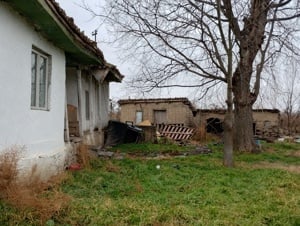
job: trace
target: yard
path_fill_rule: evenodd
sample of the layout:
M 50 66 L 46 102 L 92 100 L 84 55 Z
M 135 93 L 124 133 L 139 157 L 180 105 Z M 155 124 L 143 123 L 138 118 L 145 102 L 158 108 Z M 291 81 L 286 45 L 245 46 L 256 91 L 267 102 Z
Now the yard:
M 259 154 L 236 154 L 235 159 L 236 167 L 232 169 L 222 167 L 222 154 L 220 145 L 211 145 L 212 153 L 196 155 L 176 155 L 180 152 L 186 152 L 189 148 L 169 145 L 140 144 L 136 145 L 122 145 L 114 149 L 115 152 L 127 153 L 123 159 L 105 159 L 97 158 L 91 162 L 91 167 L 79 171 L 69 172 L 67 177 L 55 192 L 66 194 L 70 197 L 67 206 L 58 210 L 48 219 L 44 219 L 42 225 L 295 225 L 300 225 L 300 144 L 277 143 L 279 144 L 263 144 L 263 152 Z M 0 225 L 38 225 L 42 222 L 27 208 L 20 210 L 0 201 Z M 164 154 L 156 156 L 157 151 Z M 141 154 L 147 151 L 147 155 Z M 173 155 L 167 155 L 170 151 Z

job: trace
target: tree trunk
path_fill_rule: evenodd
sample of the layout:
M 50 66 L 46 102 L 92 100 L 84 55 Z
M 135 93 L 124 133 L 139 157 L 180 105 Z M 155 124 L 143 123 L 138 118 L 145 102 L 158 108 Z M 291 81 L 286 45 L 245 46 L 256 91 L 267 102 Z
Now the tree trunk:
M 255 151 L 255 145 L 253 135 L 253 128 L 252 107 L 258 96 L 260 84 L 260 76 L 261 70 L 256 72 L 254 79 L 254 88 L 251 93 L 251 78 L 254 74 L 253 65 L 258 52 L 262 47 L 265 38 L 264 34 L 267 21 L 268 12 L 270 8 L 270 0 L 255 0 L 251 2 L 251 13 L 248 18 L 244 18 L 244 28 L 237 36 L 240 43 L 240 60 L 234 73 L 233 77 L 234 111 L 234 151 L 251 152 Z
M 235 151 L 246 152 L 251 152 L 255 151 L 255 145 L 253 135 L 253 123 L 252 110 L 252 106 L 256 99 L 250 91 L 250 81 L 252 69 L 252 64 L 247 64 L 249 65 L 244 64 L 241 68 L 246 69 L 245 72 L 239 69 L 234 73 L 233 80 L 234 84 L 233 88 L 234 100 L 234 137 L 233 142 Z
M 228 68 L 227 85 L 227 99 L 226 101 L 227 105 L 227 109 L 226 114 L 224 120 L 224 138 L 223 136 L 224 142 L 223 164 L 226 167 L 232 167 L 234 166 L 233 155 L 233 97 L 232 76 L 232 70 L 231 63 L 230 63 Z M 232 63 L 232 53 L 228 51 L 228 61 Z M 229 41 L 230 39 L 230 34 L 229 36 Z M 233 47 L 231 46 L 230 50 Z
M 233 155 L 233 112 L 229 110 L 227 110 L 224 121 L 224 148 L 223 159 L 223 163 L 225 167 L 232 167 L 234 166 Z
M 252 109 L 252 105 L 249 104 L 249 105 L 242 106 L 244 105 L 235 105 L 234 117 L 235 121 L 234 128 L 234 150 L 236 150 L 244 152 L 254 152 L 255 150 L 255 145 L 253 137 L 253 126 Z

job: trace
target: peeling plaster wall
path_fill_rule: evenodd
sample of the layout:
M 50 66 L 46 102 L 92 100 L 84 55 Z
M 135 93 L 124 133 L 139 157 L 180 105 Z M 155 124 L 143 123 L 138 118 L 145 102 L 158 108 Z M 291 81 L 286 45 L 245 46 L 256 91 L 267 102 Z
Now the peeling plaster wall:
M 123 104 L 119 107 L 121 107 L 120 121 L 124 122 L 131 121 L 135 124 L 136 116 L 136 111 L 143 111 L 143 116 L 142 120 L 148 120 L 152 123 L 154 123 L 154 110 L 166 110 L 166 120 L 165 124 L 182 124 L 185 126 L 193 126 L 193 117 L 191 109 L 186 105 L 181 102 L 175 102 L 167 103 L 169 102 L 154 103 L 150 103 L 144 102 L 146 103 L 131 104 L 133 103 Z
M 6 3 L 0 2 L 0 25 L 1 29 L 0 42 L 0 81 L 1 87 L 0 104 L 0 152 L 5 149 L 14 145 L 20 145 L 25 147 L 25 151 L 23 151 L 24 160 L 20 167 L 26 167 L 35 159 L 45 169 L 57 159 L 63 159 L 65 154 L 64 133 L 65 88 L 65 55 L 63 51 L 57 48 L 36 32 L 32 26 L 27 23 L 24 19 L 8 7 Z M 50 105 L 50 110 L 46 111 L 42 110 L 31 110 L 31 56 L 32 46 L 35 46 L 51 56 L 51 70 Z M 64 161 L 60 160 L 58 162 Z
M 83 136 L 83 143 L 91 145 L 101 145 L 104 143 L 103 138 L 104 140 L 102 129 L 108 124 L 109 116 L 109 83 L 105 81 L 101 83 L 96 80 L 87 70 L 83 70 L 81 74 L 82 93 L 81 94 L 82 101 L 81 106 L 82 117 L 81 118 L 82 122 Z M 77 113 L 80 110 L 78 104 L 78 82 L 77 73 L 75 68 L 67 68 L 67 81 L 66 85 L 67 89 L 67 103 L 76 107 L 77 107 Z M 87 120 L 86 104 L 86 90 L 89 94 L 90 108 L 90 116 Z M 79 114 L 76 115 L 78 120 L 80 120 Z

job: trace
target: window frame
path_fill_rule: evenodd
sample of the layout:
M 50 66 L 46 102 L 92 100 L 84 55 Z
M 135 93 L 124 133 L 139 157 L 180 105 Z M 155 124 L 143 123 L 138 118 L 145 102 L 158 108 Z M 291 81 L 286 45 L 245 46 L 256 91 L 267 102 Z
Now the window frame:
M 167 117 L 168 119 L 167 114 L 167 109 L 153 109 L 153 120 L 155 124 L 167 124 L 168 120 Z M 161 114 L 162 113 L 164 113 L 164 120 L 160 120 L 162 119 Z M 159 117 L 157 117 L 158 115 L 157 116 L 158 112 L 160 114 Z
M 50 109 L 50 96 L 51 74 L 51 56 L 38 48 L 32 47 L 31 54 L 31 98 L 30 105 L 32 110 L 40 110 L 49 111 Z M 39 73 L 41 65 L 40 58 L 46 59 L 45 60 L 45 86 L 44 97 L 43 101 L 45 102 L 44 106 L 40 106 L 40 86 L 42 78 L 42 75 Z M 32 57 L 33 53 L 35 56 L 35 83 L 33 83 L 33 66 Z M 35 84 L 35 90 L 34 105 L 32 100 L 32 98 L 33 100 L 33 84 Z

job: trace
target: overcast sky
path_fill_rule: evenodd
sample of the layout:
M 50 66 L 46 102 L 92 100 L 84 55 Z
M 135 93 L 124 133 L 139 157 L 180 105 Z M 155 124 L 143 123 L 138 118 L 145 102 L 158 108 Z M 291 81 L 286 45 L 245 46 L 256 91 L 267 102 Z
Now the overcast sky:
M 107 44 L 107 42 L 110 38 L 112 34 L 108 33 L 107 32 L 104 26 L 98 27 L 101 23 L 100 18 L 93 18 L 91 14 L 87 10 L 83 9 L 82 5 L 84 0 L 56 0 L 65 11 L 67 15 L 74 18 L 74 22 L 81 30 L 85 32 L 85 35 L 93 39 L 92 33 L 96 28 L 98 31 L 97 40 L 98 46 L 103 52 L 106 60 L 111 63 L 117 66 L 120 71 L 123 75 L 128 78 L 134 74 L 134 67 L 128 63 L 122 63 L 122 53 L 119 49 L 113 48 L 112 44 Z M 187 97 L 193 102 L 197 100 L 197 97 L 195 97 L 195 93 L 190 90 L 186 89 L 171 89 L 163 91 L 158 91 L 155 93 L 145 97 Z M 126 87 L 124 81 L 122 84 L 118 83 L 111 83 L 110 97 L 114 100 L 117 100 L 132 97 L 130 98 L 142 97 L 135 94 Z M 224 102 L 221 100 L 216 100 L 215 97 L 213 102 L 211 96 L 206 96 L 199 104 L 203 107 L 211 107 L 210 104 L 217 105 Z M 86 3 L 95 10 L 100 3 L 104 3 L 104 0 L 85 0 Z M 266 96 L 268 104 L 262 104 L 266 107 L 270 107 L 270 101 Z M 272 104 L 273 107 L 278 104 Z
M 56 0 L 65 11 L 68 16 L 73 17 L 76 25 L 89 37 L 94 40 L 94 36 L 93 38 L 92 33 L 96 28 L 98 31 L 97 40 L 98 46 L 103 52 L 106 60 L 110 63 L 116 65 L 122 74 L 125 75 L 125 80 L 134 74 L 134 70 L 133 66 L 128 63 L 123 63 L 122 58 L 122 53 L 119 49 L 113 48 L 113 45 L 106 43 L 109 41 L 111 34 L 107 32 L 104 26 L 99 26 L 101 23 L 100 18 L 93 18 L 91 14 L 87 10 L 83 9 L 83 5 L 82 0 Z M 144 96 L 134 93 L 125 86 L 125 81 L 121 84 L 117 83 L 111 83 L 110 97 L 114 100 L 117 100 L 131 97 L 132 98 L 140 98 Z M 192 102 L 195 94 L 190 92 L 186 89 L 174 89 L 169 88 L 164 90 L 158 90 L 150 95 L 144 97 L 183 97 L 188 97 Z M 86 0 L 85 2 L 94 9 L 96 9 L 103 0 Z

